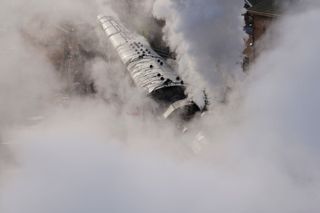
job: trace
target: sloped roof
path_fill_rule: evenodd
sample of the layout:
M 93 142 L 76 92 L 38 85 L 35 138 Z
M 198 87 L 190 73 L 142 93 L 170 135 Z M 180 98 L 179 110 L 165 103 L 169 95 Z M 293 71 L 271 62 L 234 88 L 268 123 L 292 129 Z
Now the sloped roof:
M 253 6 L 249 8 L 248 7 L 248 12 L 259 15 L 264 16 L 271 17 L 275 17 L 280 15 L 281 11 L 279 4 L 276 0 L 250 0 L 250 4 L 251 2 Z

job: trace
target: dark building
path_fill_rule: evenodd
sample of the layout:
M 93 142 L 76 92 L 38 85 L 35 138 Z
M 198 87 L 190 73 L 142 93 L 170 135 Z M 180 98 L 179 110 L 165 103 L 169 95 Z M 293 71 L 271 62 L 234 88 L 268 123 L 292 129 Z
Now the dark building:
M 273 0 L 245 0 L 245 7 L 247 11 L 244 15 L 245 22 L 244 31 L 248 34 L 249 38 L 246 42 L 246 47 L 244 51 L 245 56 L 243 66 L 246 71 L 249 65 L 257 56 L 256 42 L 262 37 L 275 18 L 279 17 L 282 12 L 282 8 L 279 1 Z

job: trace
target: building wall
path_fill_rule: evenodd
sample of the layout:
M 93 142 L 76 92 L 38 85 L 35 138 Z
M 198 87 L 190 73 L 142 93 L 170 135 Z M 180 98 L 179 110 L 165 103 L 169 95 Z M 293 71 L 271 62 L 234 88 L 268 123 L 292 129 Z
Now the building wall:
M 244 70 L 248 69 L 249 64 L 253 62 L 258 55 L 259 54 L 257 51 L 256 45 L 258 41 L 262 38 L 268 28 L 271 24 L 274 18 L 272 17 L 264 16 L 248 12 L 244 15 L 246 24 L 244 28 L 248 35 L 248 38 L 246 42 L 246 47 L 244 51 L 245 58 L 244 59 Z

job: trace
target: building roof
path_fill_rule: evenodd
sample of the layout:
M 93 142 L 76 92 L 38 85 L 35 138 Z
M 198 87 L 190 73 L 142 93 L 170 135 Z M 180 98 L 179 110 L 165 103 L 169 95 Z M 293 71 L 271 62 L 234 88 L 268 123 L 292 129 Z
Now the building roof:
M 248 12 L 251 13 L 258 15 L 270 17 L 276 17 L 280 15 L 281 11 L 278 1 L 274 0 L 262 0 L 256 1 L 258 0 L 249 0 L 249 1 L 252 5 L 252 7 L 248 8 Z

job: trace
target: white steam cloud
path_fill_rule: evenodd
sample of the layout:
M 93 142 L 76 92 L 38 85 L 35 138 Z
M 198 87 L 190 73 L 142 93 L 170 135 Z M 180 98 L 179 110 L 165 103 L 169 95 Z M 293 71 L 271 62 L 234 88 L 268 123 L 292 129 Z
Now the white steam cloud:
M 46 1 L 32 1 L 27 4 L 21 1 L 4 1 L 0 11 L 2 20 L 7 20 L 2 26 L 0 34 L 2 48 L 0 62 L 0 120 L 1 160 L 9 148 L 16 165 L 1 167 L 0 211 L 4 213 L 125 212 L 221 212 L 225 213 L 240 212 L 246 213 L 269 212 L 289 213 L 298 212 L 316 213 L 320 211 L 319 129 L 317 124 L 319 120 L 320 96 L 317 92 L 320 66 L 318 58 L 320 30 L 316 27 L 320 20 L 320 8 L 310 0 L 309 5 L 298 8 L 277 21 L 263 42 L 273 45 L 263 52 L 252 67 L 246 80 L 239 82 L 237 76 L 242 43 L 241 20 L 242 1 L 227 0 L 223 1 L 160 1 L 130 1 L 104 2 L 74 1 L 50 3 Z M 208 87 L 209 92 L 229 86 L 235 88 L 228 105 L 215 106 L 211 113 L 199 121 L 195 121 L 189 133 L 182 134 L 169 122 L 158 120 L 152 113 L 153 104 L 132 87 L 123 73 L 123 68 L 107 48 L 107 59 L 99 56 L 101 45 L 90 42 L 88 49 L 95 49 L 98 56 L 84 63 L 85 70 L 96 83 L 98 95 L 69 95 L 69 101 L 60 103 L 61 96 L 66 96 L 65 87 L 68 82 L 59 73 L 59 67 L 52 63 L 51 46 L 38 45 L 51 43 L 59 34 L 57 29 L 67 23 L 85 23 L 94 29 L 95 14 L 112 11 L 139 31 L 149 24 L 152 14 L 166 20 L 164 36 L 171 48 L 177 51 L 179 70 L 188 69 L 185 73 L 190 80 L 194 77 Z M 193 151 L 193 133 L 201 130 L 206 139 L 197 155 Z M 29 118 L 40 115 L 46 118 L 35 123 L 30 122 Z M 30 36 L 36 40 L 36 44 L 29 41 Z M 142 16 L 137 8 L 145 12 Z
M 166 39 L 172 49 L 176 51 L 178 55 L 179 71 L 187 77 L 189 83 L 194 86 L 214 88 L 215 96 L 221 96 L 233 80 L 241 75 L 241 65 L 243 45 L 244 34 L 242 29 L 243 23 L 242 13 L 243 1 L 208 0 L 192 1 L 180 1 L 160 0 L 155 2 L 153 9 L 154 15 L 160 19 L 164 19 L 168 22 L 164 30 Z

